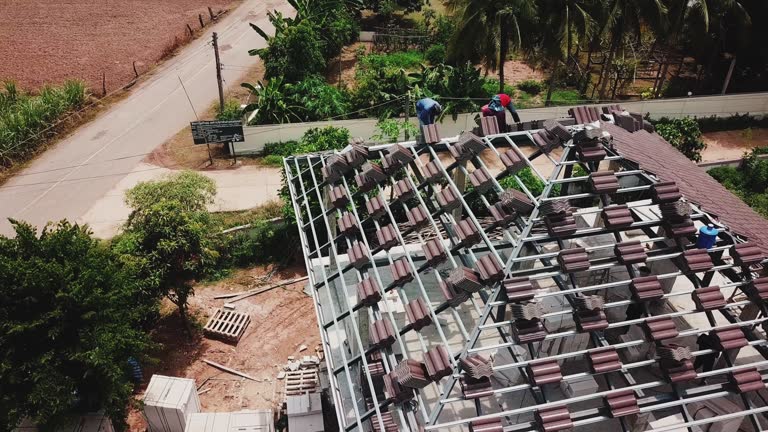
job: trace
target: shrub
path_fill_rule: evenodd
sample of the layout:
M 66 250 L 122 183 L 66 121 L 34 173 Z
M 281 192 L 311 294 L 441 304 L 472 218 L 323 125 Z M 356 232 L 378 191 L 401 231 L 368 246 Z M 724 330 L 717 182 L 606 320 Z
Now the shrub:
M 426 50 L 425 54 L 425 58 L 430 64 L 435 65 L 442 63 L 444 63 L 446 55 L 446 49 L 445 45 L 441 44 L 433 44 Z
M 385 53 L 383 54 L 373 53 L 365 55 L 359 63 L 358 67 L 364 70 L 399 69 L 411 69 L 419 66 L 424 60 L 424 55 L 418 51 L 397 51 L 399 52 Z
M 429 31 L 430 42 L 434 44 L 440 44 L 447 45 L 453 37 L 457 27 L 454 21 L 449 17 L 445 15 L 438 15 L 430 22 Z
M 290 105 L 297 107 L 297 110 L 304 121 L 313 121 L 329 119 L 329 118 L 342 116 L 351 110 L 348 93 L 328 84 L 324 79 L 318 76 L 311 76 L 295 84 L 290 84 L 286 86 L 285 93 Z
M 485 94 L 489 96 L 490 101 L 491 95 L 497 95 L 499 91 L 499 83 L 498 79 L 490 78 L 485 78 L 483 84 L 483 90 Z M 505 84 L 504 93 L 510 95 L 514 95 L 515 91 L 515 87 L 509 84 Z
M 265 156 L 262 160 L 262 162 L 266 165 L 278 167 L 282 167 L 283 165 L 283 156 L 282 156 L 275 154 L 270 154 Z
M 553 90 L 552 97 L 551 101 L 552 105 L 577 105 L 583 102 L 583 98 L 581 94 L 576 90 L 560 89 L 562 90 Z
M 317 32 L 312 25 L 305 21 L 297 25 L 289 26 L 270 39 L 269 46 L 265 49 L 259 50 L 258 54 L 264 62 L 265 68 L 265 78 L 283 77 L 287 82 L 297 82 L 309 76 L 320 74 L 325 71 L 326 63 L 323 51 L 324 47 Z
M 224 110 L 222 111 L 220 106 L 217 102 L 215 106 L 216 115 L 216 119 L 221 121 L 230 120 L 240 120 L 242 117 L 242 110 L 240 107 L 240 103 L 235 99 L 226 99 L 224 106 Z
M 419 130 L 411 123 L 407 121 L 391 118 L 389 119 L 384 119 L 377 122 L 376 127 L 377 133 L 372 136 L 371 139 L 379 141 L 390 142 L 394 142 L 398 141 L 399 137 L 404 136 L 407 131 L 410 137 L 415 137 Z
M 530 79 L 519 82 L 516 87 L 522 91 L 523 91 L 532 95 L 536 95 L 543 91 L 545 84 L 541 81 Z
M 326 43 L 324 51 L 325 59 L 328 60 L 340 54 L 343 47 L 348 44 L 356 40 L 360 31 L 359 21 L 353 18 L 349 12 L 341 8 L 331 15 L 334 19 L 329 19 L 327 24 L 322 28 L 318 29 L 318 33 L 323 36 Z
M 694 118 L 687 117 L 685 118 L 669 120 L 668 122 L 659 122 L 655 125 L 657 133 L 676 148 L 687 157 L 696 162 L 701 161 L 701 151 L 707 147 L 701 139 L 701 133 L 698 124 Z
M 265 144 L 264 152 L 265 158 L 264 162 L 269 164 L 276 163 L 282 166 L 282 157 L 298 154 L 302 154 L 320 151 L 336 150 L 343 148 L 348 144 L 350 137 L 349 131 L 345 128 L 330 126 L 322 128 L 313 128 L 308 130 L 298 142 L 294 140 L 278 143 L 269 143 Z

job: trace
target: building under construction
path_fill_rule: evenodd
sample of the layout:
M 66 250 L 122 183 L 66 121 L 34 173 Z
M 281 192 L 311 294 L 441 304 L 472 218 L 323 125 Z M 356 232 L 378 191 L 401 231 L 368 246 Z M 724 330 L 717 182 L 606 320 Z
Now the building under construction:
M 341 430 L 348 431 L 675 431 L 759 431 L 768 428 L 765 380 L 768 282 L 763 267 L 768 249 L 768 223 L 664 141 L 643 118 L 612 107 L 573 109 L 571 118 L 513 124 L 510 132 L 500 132 L 494 118 L 484 118 L 478 130 L 442 140 L 436 126 L 425 127 L 420 141 L 377 146 L 353 142 L 344 151 L 288 157 L 284 162 L 314 299 L 329 377 L 329 391 Z

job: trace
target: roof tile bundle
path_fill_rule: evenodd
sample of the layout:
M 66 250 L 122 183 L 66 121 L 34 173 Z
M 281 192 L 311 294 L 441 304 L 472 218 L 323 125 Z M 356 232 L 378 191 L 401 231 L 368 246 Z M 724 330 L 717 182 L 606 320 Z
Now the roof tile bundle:
M 535 418 L 542 432 L 552 432 L 570 429 L 573 427 L 568 408 L 565 406 L 558 406 L 558 407 L 539 409 L 535 412 Z
M 382 165 L 386 173 L 391 174 L 414 160 L 413 156 L 409 150 L 399 144 L 394 144 L 388 148 L 388 154 L 382 158 Z
M 588 270 L 590 266 L 589 258 L 585 249 L 583 248 L 571 248 L 569 249 L 561 250 L 558 255 L 557 260 L 560 267 L 560 271 L 563 272 L 571 273 Z
M 459 197 L 452 187 L 444 187 L 441 191 L 437 193 L 437 199 L 438 203 L 443 210 L 447 212 L 459 208 L 462 204 Z
M 681 362 L 692 359 L 692 354 L 690 348 L 686 346 L 675 344 L 668 344 L 664 345 L 657 346 L 657 352 L 662 360 L 674 362 Z
M 429 350 L 424 355 L 424 361 L 427 373 L 431 380 L 436 382 L 443 378 L 451 375 L 453 370 L 449 355 L 446 349 L 443 345 L 439 345 Z
M 602 296 L 598 295 L 583 295 L 574 298 L 575 305 L 578 309 L 585 310 L 602 310 L 604 307 L 604 300 Z
M 406 213 L 409 225 L 414 229 L 420 229 L 426 227 L 429 223 L 429 215 L 426 211 L 420 204 L 410 209 Z
M 462 146 L 462 152 L 470 152 L 476 155 L 480 154 L 486 148 L 484 143 L 481 138 L 470 132 L 463 132 L 459 137 L 456 144 Z
M 610 372 L 619 370 L 623 367 L 615 347 L 609 346 L 607 347 L 590 350 L 587 355 L 589 365 L 591 372 L 597 374 Z
M 688 202 L 681 200 L 660 203 L 659 206 L 663 219 L 667 220 L 680 221 L 690 218 L 691 212 L 691 208 Z
M 381 194 L 378 194 L 366 202 L 366 209 L 370 217 L 377 220 L 386 215 L 387 214 L 385 201 Z
M 404 257 L 393 262 L 390 266 L 390 271 L 392 275 L 393 280 L 389 288 L 398 286 L 402 286 L 409 282 L 413 280 L 414 276 L 410 265 L 407 259 Z
M 333 171 L 337 172 L 342 175 L 347 172 L 349 172 L 352 168 L 344 156 L 340 154 L 334 154 L 327 157 L 325 161 L 327 166 Z
M 399 432 L 399 428 L 393 417 L 392 413 L 388 412 L 381 412 L 381 418 L 383 425 L 384 423 L 384 428 L 382 431 L 379 420 L 379 416 L 375 414 L 370 420 L 372 427 L 373 432 Z
M 392 325 L 387 318 L 382 318 L 382 319 L 374 321 L 370 324 L 369 331 L 370 343 L 372 347 L 380 349 L 393 345 L 396 339 L 394 330 Z
M 726 301 L 721 291 L 720 286 L 710 286 L 695 289 L 692 293 L 691 296 L 696 306 L 697 311 L 705 311 L 719 309 L 726 305 Z
M 539 319 L 533 319 L 529 320 L 515 320 L 511 326 L 513 338 L 517 344 L 522 344 L 535 342 L 539 342 L 545 338 L 547 333 L 546 329 Z
M 500 194 L 499 198 L 502 206 L 509 210 L 518 212 L 525 215 L 530 214 L 534 207 L 534 205 L 526 194 L 520 191 L 513 189 L 508 189 Z
M 475 190 L 479 193 L 483 193 L 489 189 L 493 187 L 493 182 L 492 178 L 488 172 L 484 167 L 474 170 L 469 177 L 471 183 Z
M 733 259 L 735 264 L 742 266 L 751 266 L 760 263 L 764 258 L 760 248 L 749 242 L 743 243 L 736 244 L 730 248 L 730 254 Z
M 578 310 L 573 312 L 573 318 L 578 331 L 583 332 L 589 332 L 605 330 L 609 325 L 606 315 L 603 310 L 599 309 L 594 310 Z
M 336 186 L 330 189 L 329 198 L 335 208 L 340 209 L 344 208 L 349 202 L 349 198 L 346 192 L 346 189 L 342 186 Z
M 616 104 L 610 104 L 612 105 L 607 105 L 602 107 L 602 112 L 606 114 L 613 114 L 614 111 L 619 112 L 623 112 L 624 110 L 620 105 Z
M 371 278 L 364 279 L 356 285 L 358 304 L 369 307 L 373 306 L 381 300 L 381 295 L 379 287 L 376 281 Z
M 437 160 L 433 160 L 424 165 L 424 172 L 423 174 L 426 180 L 431 183 L 439 183 L 445 181 L 445 176 L 444 178 L 443 172 L 440 167 L 440 162 Z
M 679 222 L 668 222 L 664 224 L 665 231 L 668 236 L 673 238 L 688 237 L 696 234 L 696 229 L 693 222 L 689 217 Z
M 504 270 L 501 266 L 496 258 L 491 254 L 487 254 L 478 259 L 477 263 L 476 263 L 481 280 L 487 284 L 489 284 L 501 281 L 504 275 Z
M 480 355 L 469 355 L 459 360 L 460 365 L 462 370 L 473 379 L 490 378 L 493 374 L 492 361 Z
M 603 145 L 603 137 L 602 130 L 598 128 L 581 130 L 573 136 L 573 141 L 575 146 L 580 160 L 583 162 L 598 162 L 604 159 L 607 155 Z
M 689 381 L 696 378 L 697 374 L 694 368 L 693 363 L 690 359 L 686 359 L 679 362 L 668 360 L 660 360 L 659 365 L 664 375 L 669 382 L 674 383 Z
M 475 399 L 492 395 L 493 393 L 493 388 L 489 378 L 475 379 L 465 376 L 460 379 L 460 384 L 463 394 L 466 399 Z
M 353 168 L 357 168 L 363 165 L 368 158 L 368 149 L 363 145 L 359 143 L 351 143 L 351 149 L 344 153 L 345 158 L 348 164 Z
M 470 432 L 503 432 L 503 426 L 501 418 L 497 417 L 497 418 L 478 420 L 471 421 L 469 425 Z
M 493 226 L 498 226 L 503 228 L 507 228 L 514 222 L 515 216 L 514 212 L 511 212 L 504 208 L 500 202 L 491 206 L 489 210 L 494 222 Z
M 609 205 L 611 206 L 604 207 L 601 213 L 601 216 L 606 227 L 610 229 L 618 229 L 630 227 L 634 222 L 631 212 L 627 205 Z
M 354 236 L 359 230 L 359 228 L 356 217 L 350 212 L 344 212 L 341 217 L 338 218 L 338 226 L 339 230 L 343 235 L 348 236 Z
M 397 200 L 404 202 L 408 200 L 413 197 L 415 192 L 412 186 L 411 182 L 406 179 L 401 179 L 395 183 L 394 188 L 395 196 Z
M 546 215 L 544 218 L 545 225 L 550 236 L 555 237 L 565 237 L 574 234 L 577 230 L 576 221 L 570 210 L 564 212 Z
M 355 176 L 355 182 L 360 192 L 367 192 L 374 189 L 376 185 L 381 183 L 386 180 L 387 176 L 381 166 L 373 163 L 369 163 L 363 168 L 363 172 Z
M 603 398 L 605 405 L 608 409 L 610 417 L 615 418 L 623 417 L 624 416 L 638 414 L 640 410 L 638 404 L 636 395 L 634 390 L 628 389 L 611 393 Z
M 619 263 L 625 265 L 644 263 L 648 257 L 644 247 L 638 239 L 634 241 L 627 241 L 616 244 L 614 248 L 614 252 L 617 257 Z
M 450 306 L 455 308 L 457 307 L 470 298 L 471 294 L 465 291 L 455 288 L 450 282 L 441 280 L 438 284 L 446 300 Z
M 543 122 L 543 128 L 552 134 L 558 137 L 563 142 L 570 140 L 572 136 L 568 129 L 555 119 L 548 119 Z
M 375 351 L 379 355 L 377 359 L 368 359 L 368 371 L 372 378 L 379 378 L 383 377 L 386 373 L 384 366 L 380 357 L 380 351 Z
M 507 298 L 511 302 L 516 302 L 527 301 L 533 299 L 535 294 L 534 288 L 530 279 L 526 277 L 517 277 L 513 278 L 509 278 L 504 280 L 502 284 L 506 292 Z
M 579 106 L 577 107 L 569 108 L 568 113 L 571 117 L 575 118 L 577 124 L 581 124 L 592 123 L 596 121 L 600 120 L 600 114 L 597 107 L 591 106 Z
M 686 272 L 705 272 L 711 270 L 714 266 L 711 258 L 706 249 L 693 249 L 691 250 L 686 250 L 683 254 L 681 262 L 682 266 Z
M 622 114 L 614 114 L 614 119 L 616 124 L 629 132 L 635 132 L 642 129 L 641 124 L 633 116 Z
M 481 236 L 476 225 L 475 225 L 471 219 L 466 218 L 457 223 L 455 230 L 459 240 L 458 244 L 459 246 L 468 248 L 480 242 L 481 240 Z
M 724 351 L 734 349 L 738 349 L 747 346 L 748 342 L 741 327 L 736 326 L 734 327 L 729 327 L 716 329 L 711 332 L 711 336 L 713 337 L 716 349 L 720 351 Z
M 656 275 L 649 276 L 646 276 L 633 278 L 629 286 L 633 299 L 640 302 L 657 300 L 663 297 L 664 293 Z
M 324 181 L 330 184 L 334 184 L 338 182 L 341 178 L 342 174 L 338 171 L 333 170 L 330 166 L 324 166 L 320 168 L 322 173 Z
M 545 384 L 558 383 L 563 379 L 560 366 L 557 360 L 549 359 L 545 359 L 543 360 L 531 361 L 527 366 L 528 375 L 532 386 L 541 386 Z
M 486 117 L 481 117 L 480 121 L 481 123 L 481 130 L 484 136 L 495 135 L 500 134 L 500 129 L 497 120 L 495 116 L 488 116 Z
M 646 320 L 643 327 L 646 334 L 651 341 L 660 341 L 677 337 L 679 333 L 673 319 L 670 317 L 654 317 Z
M 663 181 L 657 183 L 652 186 L 652 199 L 655 204 L 659 204 L 678 201 L 682 196 L 679 189 L 674 181 Z
M 500 155 L 501 162 L 502 162 L 506 170 L 510 174 L 514 174 L 518 172 L 527 166 L 525 157 L 519 154 L 519 152 L 514 148 L 506 151 Z
M 752 391 L 756 391 L 765 389 L 765 384 L 762 379 L 762 375 L 756 368 L 752 367 L 753 368 L 742 369 L 729 373 L 729 381 L 738 393 L 744 393 Z
M 428 125 L 422 125 L 421 130 L 423 139 L 425 144 L 435 144 L 441 141 L 440 135 L 436 124 L 430 124 Z
M 460 265 L 459 267 L 452 269 L 447 279 L 448 282 L 455 288 L 471 294 L 480 291 L 483 287 L 483 286 L 480 280 L 480 275 L 474 270 Z
M 395 371 L 393 371 L 384 376 L 384 388 L 387 398 L 395 403 L 402 403 L 414 397 L 414 392 L 412 388 L 402 386 L 398 381 Z
M 393 247 L 399 245 L 399 239 L 397 235 L 397 230 L 393 225 L 389 224 L 380 227 L 380 228 L 376 233 L 379 246 L 383 249 L 387 251 Z
M 748 285 L 742 286 L 742 290 L 748 295 L 753 302 L 759 302 L 764 300 L 768 300 L 768 277 L 753 279 Z
M 447 258 L 447 254 L 440 239 L 435 238 L 430 240 L 423 244 L 422 248 L 426 261 L 426 265 L 433 268 L 444 262 Z
M 569 200 L 565 199 L 560 199 L 556 200 L 545 200 L 539 203 L 539 210 L 541 214 L 546 216 L 551 215 L 567 212 L 571 210 L 571 204 Z
M 620 186 L 619 183 L 618 178 L 613 171 L 600 171 L 590 173 L 589 178 L 589 182 L 593 191 L 599 194 L 612 194 L 617 192 Z
M 548 154 L 554 149 L 558 147 L 562 144 L 561 140 L 554 134 L 542 129 L 532 134 L 532 136 L 534 143 L 543 153 Z
M 543 313 L 543 311 L 540 303 L 535 301 L 528 301 L 530 302 L 514 303 L 509 304 L 511 312 L 512 317 L 516 319 L 520 319 L 527 320 L 536 319 L 540 318 Z
M 414 330 L 419 331 L 423 328 L 432 324 L 432 318 L 429 310 L 424 300 L 420 297 L 411 301 L 405 305 L 405 309 L 406 315 Z
M 410 388 L 419 389 L 425 387 L 430 383 L 423 363 L 410 359 L 403 359 L 394 370 L 395 375 L 397 380 L 400 385 Z
M 354 241 L 348 251 L 348 255 L 351 263 L 356 269 L 360 270 L 365 266 L 370 263 L 370 256 L 367 247 L 363 243 L 358 241 Z

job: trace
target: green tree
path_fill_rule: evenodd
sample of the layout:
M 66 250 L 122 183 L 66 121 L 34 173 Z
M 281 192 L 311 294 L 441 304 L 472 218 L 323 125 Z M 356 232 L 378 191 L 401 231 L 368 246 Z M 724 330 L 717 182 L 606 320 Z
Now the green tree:
M 260 81 L 255 85 L 248 83 L 242 83 L 241 86 L 249 90 L 255 102 L 245 107 L 243 112 L 253 114 L 248 115 L 249 119 L 249 124 L 276 124 L 289 123 L 293 121 L 302 121 L 301 112 L 301 107 L 293 104 L 295 101 L 289 99 L 288 95 L 289 89 L 282 77 L 275 77 L 264 83 Z
M 267 37 L 268 47 L 248 51 L 252 55 L 257 55 L 263 60 L 265 67 L 265 78 L 283 77 L 287 82 L 297 82 L 309 76 L 324 72 L 326 65 L 326 61 L 323 54 L 324 44 L 314 26 L 307 21 L 303 21 L 298 24 L 281 27 L 275 20 L 275 27 L 282 30 L 276 32 L 275 37 Z
M 14 238 L 0 237 L 0 389 L 0 428 L 12 431 L 22 418 L 28 417 L 43 428 L 59 425 L 78 413 L 104 409 L 118 429 L 124 427 L 127 407 L 133 391 L 127 362 L 130 357 L 141 358 L 149 346 L 148 336 L 141 330 L 142 323 L 154 309 L 154 299 L 143 291 L 139 282 L 109 249 L 92 238 L 88 228 L 64 222 L 48 226 L 39 233 L 28 224 L 12 221 L 16 234 Z
M 684 118 L 660 121 L 655 125 L 657 133 L 676 148 L 687 157 L 696 162 L 701 161 L 701 151 L 705 149 L 706 145 L 701 138 L 702 134 L 698 124 L 694 118 L 686 117 Z

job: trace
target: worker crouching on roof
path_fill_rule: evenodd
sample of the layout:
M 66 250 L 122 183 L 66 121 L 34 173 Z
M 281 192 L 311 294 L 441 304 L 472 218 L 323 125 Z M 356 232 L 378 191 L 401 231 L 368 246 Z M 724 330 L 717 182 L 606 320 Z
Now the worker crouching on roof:
M 442 106 L 436 101 L 430 98 L 422 98 L 416 104 L 416 111 L 420 126 L 422 126 L 434 124 L 435 120 L 442 110 Z
M 481 110 L 483 117 L 494 116 L 497 118 L 498 127 L 500 131 L 507 131 L 506 116 L 504 112 L 505 108 L 509 110 L 516 124 L 520 122 L 520 118 L 513 104 L 510 96 L 506 94 L 498 94 L 493 97 L 489 104 L 483 106 Z

